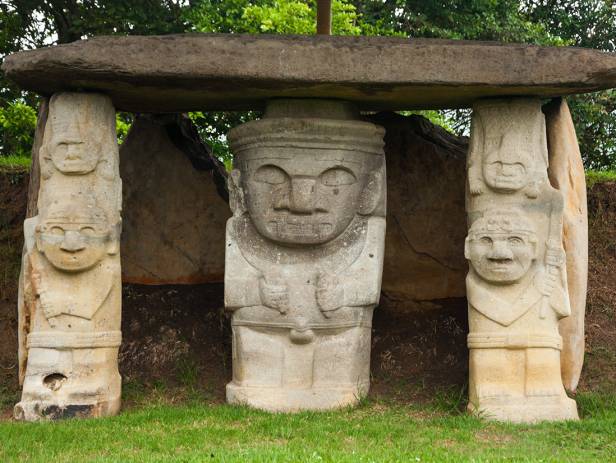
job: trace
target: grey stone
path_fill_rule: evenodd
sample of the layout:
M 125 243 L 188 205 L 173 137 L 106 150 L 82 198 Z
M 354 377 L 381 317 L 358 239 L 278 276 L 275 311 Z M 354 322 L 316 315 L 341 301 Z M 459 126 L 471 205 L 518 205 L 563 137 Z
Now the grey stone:
M 467 137 L 457 137 L 434 125 L 421 116 L 404 116 L 392 113 L 381 113 L 370 117 L 370 121 L 385 128 L 385 152 L 388 166 L 387 179 L 387 227 L 382 290 L 389 300 L 421 302 L 452 298 L 461 298 L 465 296 L 465 279 L 468 267 L 463 250 L 463 245 L 467 230 L 464 206 L 466 152 L 468 146 Z
M 379 300 L 385 236 L 385 163 L 383 149 L 383 128 L 358 120 L 358 114 L 349 103 L 325 101 L 282 101 L 271 102 L 263 119 L 246 123 L 229 132 L 230 145 L 236 156 L 234 169 L 229 179 L 233 216 L 227 224 L 225 283 L 225 306 L 232 314 L 233 348 L 233 380 L 227 386 L 227 400 L 273 411 L 289 411 L 336 408 L 355 403 L 368 392 L 372 313 Z
M 564 47 L 540 47 L 531 45 L 375 37 L 210 35 L 194 34 L 160 36 L 100 37 L 64 45 L 22 52 L 6 57 L 2 67 L 7 76 L 23 88 L 46 95 L 65 90 L 100 91 L 110 96 L 118 109 L 137 112 L 178 112 L 210 109 L 260 109 L 266 99 L 278 97 L 334 98 L 354 101 L 363 109 L 394 109 L 456 107 L 470 106 L 477 98 L 514 95 L 546 97 L 595 91 L 616 86 L 616 55 L 595 50 Z
M 123 201 L 122 266 L 123 281 L 142 284 L 194 284 L 224 281 L 224 254 L 225 224 L 230 215 L 228 204 L 217 189 L 216 180 L 224 181 L 219 169 L 225 168 L 207 155 L 205 147 L 199 145 L 199 141 L 182 133 L 182 127 L 190 128 L 190 122 L 180 117 L 165 117 L 141 116 L 136 118 L 126 139 L 120 148 L 120 171 L 124 180 Z M 186 152 L 202 151 L 201 163 L 207 165 L 194 167 Z M 185 144 L 194 144 L 193 149 L 184 148 Z

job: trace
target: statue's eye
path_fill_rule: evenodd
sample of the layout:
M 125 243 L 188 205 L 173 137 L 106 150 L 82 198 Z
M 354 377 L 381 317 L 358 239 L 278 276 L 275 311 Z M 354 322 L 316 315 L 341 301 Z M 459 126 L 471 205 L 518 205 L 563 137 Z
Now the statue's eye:
M 53 235 L 60 236 L 64 235 L 64 231 L 61 227 L 55 226 L 50 228 L 49 233 Z
M 56 150 L 62 152 L 66 151 L 68 146 L 67 143 L 63 142 L 59 142 L 61 143 L 57 143 L 56 148 Z
M 350 185 L 356 182 L 355 176 L 349 171 L 345 169 L 339 168 L 333 168 L 326 171 L 321 174 L 321 181 L 324 185 L 329 186 L 335 186 Z
M 487 236 L 482 236 L 479 240 L 481 244 L 488 245 L 492 245 L 493 243 L 493 239 Z
M 254 179 L 258 182 L 274 185 L 285 183 L 288 179 L 287 174 L 281 169 L 275 166 L 270 165 L 266 165 L 259 168 L 254 175 Z
M 80 229 L 80 233 L 85 236 L 93 236 L 95 235 L 95 231 L 94 228 L 90 227 L 83 227 Z
M 516 246 L 520 246 L 524 244 L 524 240 L 520 237 L 514 236 L 508 238 L 508 243 L 511 245 Z
M 519 173 L 525 173 L 526 169 L 523 163 L 516 163 L 514 164 L 513 165 L 514 169 Z

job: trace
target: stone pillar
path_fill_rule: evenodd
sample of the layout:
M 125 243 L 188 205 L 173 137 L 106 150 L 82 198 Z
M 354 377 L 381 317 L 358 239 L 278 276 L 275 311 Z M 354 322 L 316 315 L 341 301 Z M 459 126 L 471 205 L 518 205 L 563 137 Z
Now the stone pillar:
M 470 351 L 469 409 L 486 417 L 502 421 L 527 422 L 574 419 L 578 418 L 575 402 L 567 397 L 561 378 L 560 359 L 562 340 L 558 328 L 558 320 L 571 314 L 562 241 L 563 217 L 563 198 L 561 193 L 550 185 L 547 174 L 548 162 L 545 121 L 542 113 L 540 99 L 520 99 L 482 101 L 475 104 L 468 161 L 467 207 L 469 230 L 465 245 L 465 256 L 469 262 L 469 272 L 466 280 L 469 314 L 468 346 Z
M 233 381 L 227 385 L 227 400 L 273 411 L 287 411 L 334 408 L 356 403 L 369 389 L 372 312 L 379 300 L 384 249 L 386 188 L 383 143 L 384 130 L 374 124 L 360 121 L 358 112 L 348 103 L 316 100 L 278 100 L 268 103 L 264 119 L 247 123 L 230 131 L 228 140 L 235 155 L 235 167 L 229 179 L 233 216 L 226 225 L 225 307 L 232 313 L 233 349 Z
M 121 278 L 119 249 L 121 196 L 121 183 L 118 166 L 118 149 L 115 131 L 115 110 L 109 98 L 100 94 L 60 93 L 52 96 L 49 105 L 49 113 L 39 154 L 40 170 L 40 186 L 38 198 L 38 215 L 26 220 L 24 225 L 25 247 L 20 288 L 19 318 L 25 339 L 20 357 L 25 361 L 22 398 L 13 411 L 17 419 L 30 421 L 45 418 L 104 416 L 117 413 L 120 406 L 121 380 L 117 365 L 118 350 L 121 340 Z

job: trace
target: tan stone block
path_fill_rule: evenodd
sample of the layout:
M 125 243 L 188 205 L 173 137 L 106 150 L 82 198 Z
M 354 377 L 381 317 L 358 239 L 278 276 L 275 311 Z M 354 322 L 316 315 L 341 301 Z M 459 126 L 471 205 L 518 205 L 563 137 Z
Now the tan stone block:
M 572 312 L 570 316 L 561 320 L 558 325 L 563 338 L 563 349 L 561 355 L 562 378 L 566 389 L 573 392 L 577 386 L 583 366 L 585 343 L 584 323 L 586 303 L 588 272 L 588 233 L 587 200 L 585 174 L 574 126 L 566 100 L 557 99 L 544 107 L 546 122 L 549 159 L 548 175 L 552 186 L 560 191 L 564 198 L 563 225 L 563 244 L 566 254 L 567 279 Z

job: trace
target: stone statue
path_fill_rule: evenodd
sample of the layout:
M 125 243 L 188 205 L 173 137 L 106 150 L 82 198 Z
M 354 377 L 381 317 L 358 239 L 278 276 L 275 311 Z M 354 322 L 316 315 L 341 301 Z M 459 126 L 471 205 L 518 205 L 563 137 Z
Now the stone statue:
M 473 115 L 473 128 L 468 157 L 468 177 L 470 194 L 474 197 L 483 193 L 487 187 L 493 192 L 511 194 L 522 190 L 529 199 L 537 197 L 539 187 L 547 181 L 547 166 L 548 158 L 544 115 L 537 111 L 538 100 L 534 105 L 523 99 L 512 99 L 508 101 L 503 100 L 487 101 L 478 104 Z M 503 112 L 515 114 L 518 119 L 516 127 L 511 128 Z
M 570 314 L 562 236 L 563 200 L 561 194 L 550 186 L 547 177 L 547 146 L 545 142 L 545 127 L 539 99 L 516 99 L 507 101 L 479 102 L 474 108 L 472 136 L 469 158 L 469 194 L 467 201 L 470 227 L 465 246 L 465 254 L 470 267 L 466 283 L 469 309 L 469 327 L 468 344 L 470 351 L 469 409 L 498 420 L 524 422 L 547 420 L 577 419 L 576 403 L 566 396 L 560 373 L 560 352 L 563 343 L 558 331 L 558 320 Z
M 385 166 L 383 150 L 383 129 L 370 123 L 359 121 L 357 111 L 348 103 L 313 100 L 278 100 L 269 103 L 264 118 L 233 129 L 229 134 L 230 145 L 236 156 L 229 183 L 233 216 L 227 223 L 225 286 L 225 307 L 232 312 L 233 348 L 233 381 L 227 385 L 227 401 L 275 411 L 333 408 L 355 403 L 368 392 L 372 311 L 379 301 L 385 230 Z
M 121 341 L 120 320 L 121 316 L 120 217 L 121 186 L 118 171 L 118 151 L 115 136 L 115 112 L 109 98 L 99 95 L 62 93 L 52 96 L 50 104 L 50 115 L 40 153 L 41 175 L 38 216 L 26 220 L 24 228 L 26 241 L 22 271 L 19 313 L 20 333 L 24 340 L 20 354 L 23 384 L 22 400 L 15 408 L 15 418 L 25 420 L 79 416 L 103 416 L 117 413 L 120 405 L 121 380 L 117 368 L 118 349 Z
M 112 118 L 115 122 L 115 110 L 106 97 L 98 94 L 61 93 L 54 95 L 53 100 L 54 111 L 50 111 L 45 132 L 43 145 L 40 152 L 43 178 L 52 177 L 54 169 L 65 175 L 84 175 L 98 169 L 103 177 L 113 179 L 116 175 L 117 160 L 104 151 L 113 151 L 113 144 L 116 140 L 115 131 L 108 126 Z

